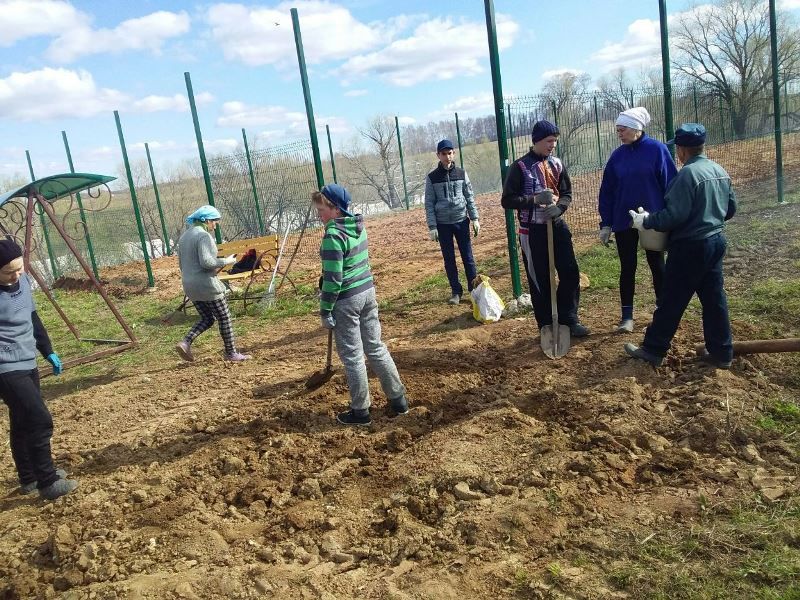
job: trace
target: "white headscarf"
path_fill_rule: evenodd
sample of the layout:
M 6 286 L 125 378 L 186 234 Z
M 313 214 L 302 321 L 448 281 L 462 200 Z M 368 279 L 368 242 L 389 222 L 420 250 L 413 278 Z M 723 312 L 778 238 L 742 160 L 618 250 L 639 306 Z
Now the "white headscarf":
M 616 125 L 624 126 L 633 129 L 642 130 L 650 123 L 651 118 L 646 108 L 642 107 L 634 107 L 621 112 L 616 121 Z

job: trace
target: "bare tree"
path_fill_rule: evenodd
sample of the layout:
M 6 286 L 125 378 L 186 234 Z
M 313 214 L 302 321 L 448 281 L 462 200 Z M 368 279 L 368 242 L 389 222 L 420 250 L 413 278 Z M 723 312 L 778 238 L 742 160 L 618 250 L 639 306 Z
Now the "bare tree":
M 567 72 L 551 77 L 543 88 L 543 98 L 547 98 L 555 111 L 555 118 L 561 134 L 559 141 L 559 156 L 567 163 L 574 162 L 580 152 L 578 145 L 581 137 L 581 131 L 586 125 L 594 120 L 592 100 L 587 92 L 591 79 L 588 74 Z
M 383 202 L 390 208 L 398 208 L 402 202 L 395 183 L 400 166 L 394 121 L 391 117 L 384 115 L 378 115 L 369 120 L 365 127 L 359 129 L 360 136 L 367 142 L 367 153 L 362 152 L 355 148 L 343 154 L 358 173 L 354 184 L 366 186 L 375 191 Z
M 729 107 L 732 126 L 737 137 L 745 136 L 749 118 L 757 113 L 761 119 L 768 118 L 767 111 L 760 108 L 768 94 L 772 79 L 771 74 L 768 2 L 760 0 L 718 0 L 712 4 L 700 6 L 695 3 L 689 11 L 681 13 L 671 35 L 672 42 L 678 51 L 674 54 L 673 62 L 678 71 L 690 82 L 698 83 L 711 90 L 712 95 L 722 99 Z M 800 58 L 800 33 L 793 19 L 786 12 L 778 14 L 778 69 L 791 78 L 797 77 Z

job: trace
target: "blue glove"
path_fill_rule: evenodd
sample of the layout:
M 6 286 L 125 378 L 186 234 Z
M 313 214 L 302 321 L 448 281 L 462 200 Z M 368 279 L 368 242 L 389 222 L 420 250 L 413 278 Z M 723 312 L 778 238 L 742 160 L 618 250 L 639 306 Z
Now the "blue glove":
M 326 329 L 331 330 L 335 328 L 336 324 L 335 319 L 331 313 L 327 315 L 321 315 L 321 325 Z
M 554 203 L 544 207 L 543 211 L 546 217 L 550 219 L 555 219 L 561 216 L 562 212 L 561 207 Z
M 52 364 L 53 370 L 53 375 L 60 375 L 63 370 L 63 366 L 61 361 L 58 355 L 54 352 L 46 356 L 46 360 Z

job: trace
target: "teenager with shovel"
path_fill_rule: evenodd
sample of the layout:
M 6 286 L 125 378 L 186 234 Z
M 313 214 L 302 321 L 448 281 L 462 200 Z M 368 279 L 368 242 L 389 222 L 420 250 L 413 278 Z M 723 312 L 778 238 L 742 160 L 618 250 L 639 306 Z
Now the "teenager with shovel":
M 570 178 L 562 162 L 552 155 L 557 145 L 559 130 L 556 124 L 544 120 L 536 122 L 532 131 L 532 146 L 529 152 L 510 166 L 504 186 L 501 202 L 503 208 L 517 210 L 519 222 L 519 236 L 536 320 L 540 329 L 565 325 L 573 337 L 583 337 L 589 334 L 588 328 L 579 322 L 578 313 L 580 273 L 574 252 L 571 232 L 562 216 L 572 202 L 572 187 Z M 552 310 L 551 289 L 551 263 L 558 273 L 559 281 L 555 294 L 556 310 Z M 548 228 L 552 228 L 552 237 L 548 238 Z M 557 315 L 557 324 L 553 320 L 553 315 Z M 549 238 L 552 244 L 549 249 Z

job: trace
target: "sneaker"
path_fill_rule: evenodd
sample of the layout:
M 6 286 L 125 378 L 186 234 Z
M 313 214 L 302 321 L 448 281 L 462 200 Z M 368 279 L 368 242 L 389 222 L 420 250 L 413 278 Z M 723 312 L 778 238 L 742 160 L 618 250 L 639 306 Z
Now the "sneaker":
M 19 489 L 19 493 L 23 495 L 29 494 L 36 490 L 37 485 L 36 481 L 25 484 L 21 484 Z M 56 474 L 59 479 L 65 479 L 67 475 L 66 471 L 62 469 L 56 469 Z
M 701 351 L 697 353 L 698 360 L 711 366 L 720 369 L 729 369 L 732 365 L 732 360 L 721 360 L 711 355 L 704 347 Z
M 621 333 L 629 333 L 633 332 L 634 328 L 634 319 L 622 319 L 616 328 L 616 332 Z
M 448 301 L 449 304 L 454 305 L 459 305 L 461 300 L 461 296 L 457 294 L 453 294 Z
M 371 419 L 369 413 L 361 415 L 356 414 L 354 410 L 350 409 L 350 410 L 337 414 L 337 422 L 344 425 L 349 425 L 366 426 L 371 425 Z
M 587 336 L 590 334 L 590 330 L 584 325 L 579 322 L 569 326 L 570 330 L 571 336 L 578 338 Z
M 632 357 L 649 363 L 655 367 L 659 367 L 663 362 L 663 358 L 651 353 L 643 348 L 631 343 L 626 343 L 623 348 L 627 354 Z
M 190 344 L 184 341 L 182 341 L 177 344 L 175 348 L 178 353 L 183 360 L 191 362 L 195 360 L 191 351 Z
M 390 404 L 391 409 L 395 415 L 406 415 L 409 411 L 407 401 L 404 397 L 403 399 L 396 401 L 391 401 Z
M 252 358 L 251 355 L 244 354 L 237 352 L 230 354 L 225 354 L 224 359 L 231 362 L 240 362 L 248 360 Z
M 54 500 L 69 493 L 78 487 L 78 481 L 62 478 L 55 481 L 55 482 L 48 486 L 39 490 L 39 497 L 45 499 L 50 500 Z

